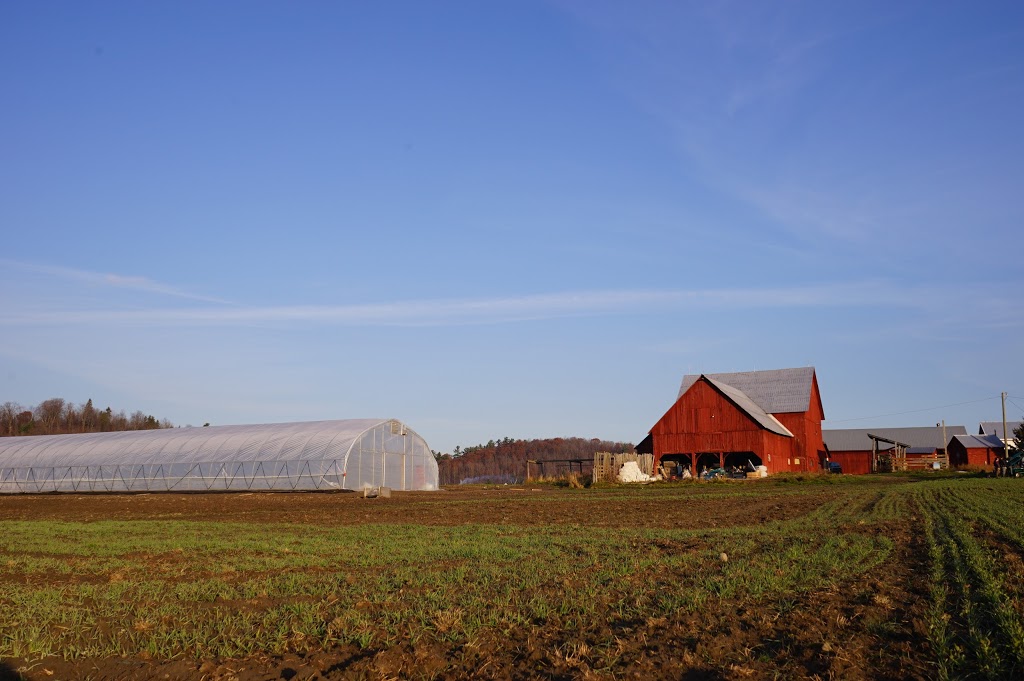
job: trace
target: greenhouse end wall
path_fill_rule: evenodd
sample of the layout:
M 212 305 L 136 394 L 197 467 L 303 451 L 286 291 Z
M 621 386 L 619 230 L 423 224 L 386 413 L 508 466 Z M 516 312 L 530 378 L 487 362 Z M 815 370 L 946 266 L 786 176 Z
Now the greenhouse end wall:
M 350 420 L 173 429 L 75 435 L 0 437 L 0 493 L 87 492 L 129 492 L 242 491 L 357 490 L 367 487 L 387 486 L 397 490 L 435 490 L 438 486 L 438 468 L 428 444 L 417 433 L 396 419 L 362 419 Z

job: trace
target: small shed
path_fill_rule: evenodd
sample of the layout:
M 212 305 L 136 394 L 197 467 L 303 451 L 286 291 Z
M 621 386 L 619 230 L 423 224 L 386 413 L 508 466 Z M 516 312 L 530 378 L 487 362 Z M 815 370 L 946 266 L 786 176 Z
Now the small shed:
M 989 471 L 993 470 L 995 459 L 1003 455 L 1003 442 L 996 434 L 987 435 L 955 435 L 950 441 L 948 447 L 951 467 L 962 468 L 969 466 L 984 468 Z

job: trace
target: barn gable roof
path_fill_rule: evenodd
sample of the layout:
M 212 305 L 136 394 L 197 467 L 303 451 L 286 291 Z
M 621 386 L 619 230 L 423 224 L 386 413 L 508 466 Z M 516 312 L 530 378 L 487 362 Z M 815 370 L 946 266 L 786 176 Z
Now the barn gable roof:
M 1003 449 L 1003 442 L 994 434 L 988 435 L 955 435 L 954 439 L 966 448 L 982 448 Z
M 733 388 L 741 392 L 764 412 L 770 414 L 781 413 L 804 412 L 810 410 L 810 401 L 815 372 L 813 367 L 726 373 L 688 375 L 684 376 L 677 398 L 683 395 L 702 376 Z
M 763 409 L 752 399 L 741 390 L 732 386 L 705 375 L 701 375 L 698 379 L 702 378 L 725 396 L 753 420 L 764 428 L 777 434 L 789 437 L 794 437 L 793 433 L 774 417 Z

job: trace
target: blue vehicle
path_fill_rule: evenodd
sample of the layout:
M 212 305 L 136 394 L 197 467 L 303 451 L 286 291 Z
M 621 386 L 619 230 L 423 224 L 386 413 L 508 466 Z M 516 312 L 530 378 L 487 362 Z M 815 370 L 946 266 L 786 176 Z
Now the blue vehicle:
M 701 478 L 705 480 L 709 480 L 721 477 L 727 477 L 727 471 L 723 468 L 717 468 L 713 469 L 707 469 L 701 473 Z
M 837 462 L 830 461 L 826 463 L 826 471 L 831 474 L 843 474 L 841 464 Z

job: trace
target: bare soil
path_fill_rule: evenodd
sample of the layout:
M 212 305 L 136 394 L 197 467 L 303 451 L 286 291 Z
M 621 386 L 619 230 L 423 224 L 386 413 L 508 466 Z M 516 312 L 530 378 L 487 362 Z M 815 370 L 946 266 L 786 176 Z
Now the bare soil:
M 744 496 L 727 495 L 729 485 L 718 485 L 705 495 L 710 486 L 694 484 L 695 494 L 700 493 L 700 514 L 694 514 L 692 504 L 680 504 L 678 496 L 650 495 L 611 497 L 544 485 L 535 487 L 454 488 L 437 492 L 392 492 L 391 498 L 366 498 L 355 492 L 128 494 L 61 494 L 0 496 L 0 518 L 7 520 L 59 520 L 81 522 L 108 520 L 179 520 L 260 523 L 269 522 L 338 525 L 405 523 L 427 525 L 508 524 L 529 526 L 563 524 L 599 527 L 637 527 L 639 517 L 645 527 L 674 528 L 729 527 L 799 517 L 837 495 L 832 490 L 794 495 L 784 491 Z

